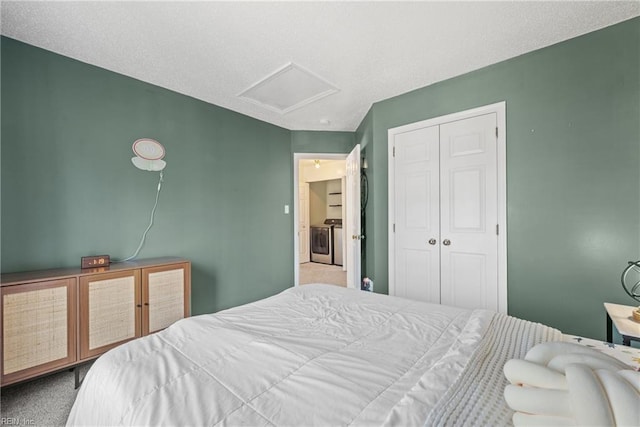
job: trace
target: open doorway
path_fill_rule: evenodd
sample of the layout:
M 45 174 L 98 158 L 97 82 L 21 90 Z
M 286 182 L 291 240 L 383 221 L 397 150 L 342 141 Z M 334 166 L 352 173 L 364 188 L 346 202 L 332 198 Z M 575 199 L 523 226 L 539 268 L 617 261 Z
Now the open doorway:
M 295 240 L 294 244 L 295 262 L 295 286 L 313 283 L 326 283 L 346 287 L 347 283 L 346 241 L 342 220 L 346 218 L 346 154 L 301 154 L 294 154 L 294 212 Z

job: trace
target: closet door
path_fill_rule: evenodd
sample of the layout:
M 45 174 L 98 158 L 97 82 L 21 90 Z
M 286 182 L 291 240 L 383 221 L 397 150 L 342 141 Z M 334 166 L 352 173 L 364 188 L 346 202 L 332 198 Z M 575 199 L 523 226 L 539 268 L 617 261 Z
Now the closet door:
M 441 211 L 441 304 L 470 308 L 483 308 L 498 311 L 498 241 L 496 229 L 498 223 L 497 198 L 497 159 L 496 114 L 492 113 L 440 125 Z
M 395 177 L 394 182 L 395 204 L 395 288 L 394 295 L 429 302 L 440 303 L 440 252 L 439 207 L 439 127 L 433 126 L 395 135 L 394 142 L 394 163 Z

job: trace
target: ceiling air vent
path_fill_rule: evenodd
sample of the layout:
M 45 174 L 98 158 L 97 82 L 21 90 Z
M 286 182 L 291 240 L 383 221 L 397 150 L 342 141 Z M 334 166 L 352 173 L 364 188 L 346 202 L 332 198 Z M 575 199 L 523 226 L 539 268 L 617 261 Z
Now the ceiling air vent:
M 289 63 L 242 92 L 238 96 L 256 104 L 282 114 L 287 113 L 339 91 L 336 87 L 309 71 L 294 63 Z

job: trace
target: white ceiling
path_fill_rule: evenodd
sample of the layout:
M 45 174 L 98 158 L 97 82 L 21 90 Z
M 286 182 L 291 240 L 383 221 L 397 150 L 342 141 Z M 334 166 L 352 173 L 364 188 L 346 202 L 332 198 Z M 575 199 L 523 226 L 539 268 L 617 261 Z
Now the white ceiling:
M 91 64 L 126 75 L 293 130 L 355 130 L 373 103 L 640 15 L 640 2 L 587 1 L 505 2 L 367 2 L 282 1 L 278 2 L 106 2 L 19 2 L 1 1 L 1 34 Z M 290 62 L 300 65 L 338 88 L 338 92 L 285 114 L 262 107 L 237 95 Z

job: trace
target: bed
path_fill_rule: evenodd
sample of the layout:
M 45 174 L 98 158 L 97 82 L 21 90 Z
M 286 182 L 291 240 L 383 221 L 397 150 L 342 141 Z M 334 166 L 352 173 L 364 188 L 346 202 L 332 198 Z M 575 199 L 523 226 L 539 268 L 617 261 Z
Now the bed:
M 327 426 L 350 425 L 510 425 L 513 412 L 504 402 L 503 391 L 508 383 L 501 370 L 507 360 L 522 356 L 537 343 L 562 340 L 562 334 L 556 329 L 486 310 L 469 310 L 425 303 L 327 285 L 316 284 L 292 288 L 270 298 L 216 313 L 183 319 L 163 331 L 128 343 L 106 353 L 96 361 L 86 376 L 68 419 L 68 425 L 188 425 L 195 426 L 228 425 Z

